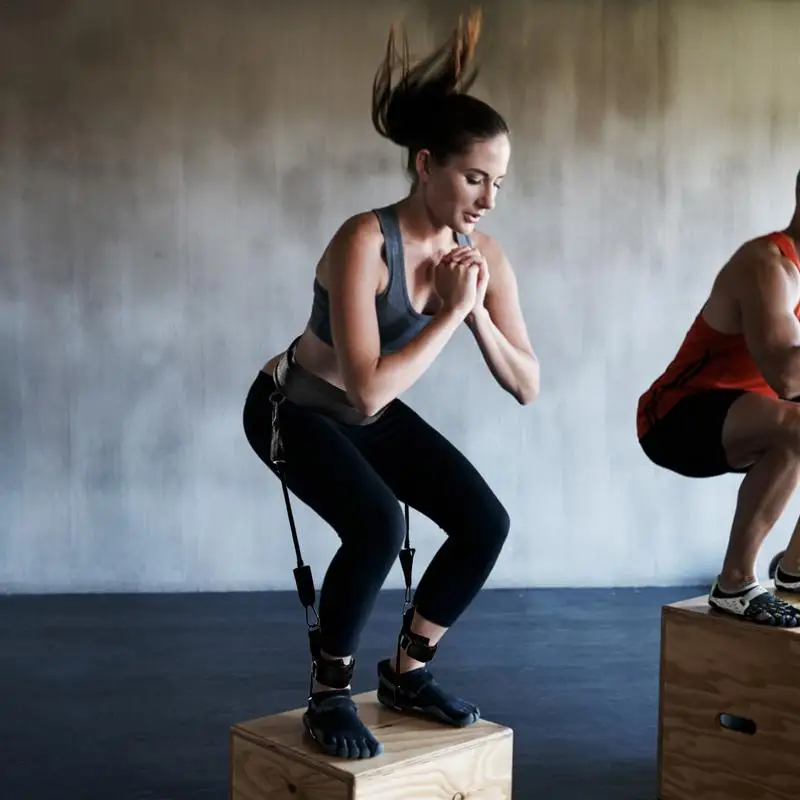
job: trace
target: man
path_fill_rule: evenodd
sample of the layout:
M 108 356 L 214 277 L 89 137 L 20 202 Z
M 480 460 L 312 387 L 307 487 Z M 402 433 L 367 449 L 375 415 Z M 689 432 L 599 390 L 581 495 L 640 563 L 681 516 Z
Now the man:
M 745 242 L 717 274 L 708 297 L 671 363 L 640 398 L 637 409 L 637 434 L 643 451 L 655 464 L 687 477 L 703 478 L 729 473 L 744 473 L 722 569 L 709 592 L 709 604 L 714 609 L 762 624 L 792 627 L 800 625 L 800 612 L 762 586 L 756 578 L 756 561 L 761 545 L 785 508 L 800 478 L 800 403 L 800 351 L 800 261 L 797 244 L 800 239 L 800 174 L 797 175 L 795 211 L 788 228 Z M 800 595 L 800 520 L 775 573 L 775 589 Z

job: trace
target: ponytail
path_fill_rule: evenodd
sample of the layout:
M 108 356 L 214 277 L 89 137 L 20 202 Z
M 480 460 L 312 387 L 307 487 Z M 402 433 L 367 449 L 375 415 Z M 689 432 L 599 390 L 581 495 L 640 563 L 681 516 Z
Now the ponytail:
M 427 140 L 438 121 L 443 104 L 455 95 L 465 95 L 477 78 L 478 69 L 474 62 L 476 46 L 480 35 L 482 18 L 479 10 L 473 10 L 465 19 L 460 16 L 457 27 L 449 39 L 425 58 L 412 66 L 410 58 L 406 33 L 403 31 L 402 52 L 397 51 L 394 24 L 390 30 L 385 56 L 375 75 L 372 96 L 372 119 L 374 127 L 380 135 L 403 147 L 415 150 L 427 145 Z M 399 70 L 399 76 L 394 84 L 392 79 Z

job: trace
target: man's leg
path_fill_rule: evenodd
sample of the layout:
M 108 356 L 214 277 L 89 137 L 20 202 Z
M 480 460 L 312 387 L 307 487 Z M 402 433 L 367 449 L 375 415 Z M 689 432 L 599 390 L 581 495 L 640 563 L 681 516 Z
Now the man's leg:
M 717 587 L 721 595 L 729 595 L 735 600 L 751 601 L 760 595 L 756 575 L 756 560 L 764 540 L 779 518 L 800 481 L 800 407 L 793 403 L 752 394 L 745 394 L 733 402 L 727 414 L 722 431 L 722 443 L 729 463 L 734 469 L 749 468 L 739 490 L 729 541 Z M 795 627 L 799 623 L 798 614 L 787 604 L 764 597 L 755 606 L 754 621 Z M 800 548 L 800 537 L 795 530 L 790 547 L 796 553 Z
M 783 553 L 777 563 L 774 579 L 776 590 L 800 595 L 800 520 L 798 520 L 791 537 L 789 545 Z

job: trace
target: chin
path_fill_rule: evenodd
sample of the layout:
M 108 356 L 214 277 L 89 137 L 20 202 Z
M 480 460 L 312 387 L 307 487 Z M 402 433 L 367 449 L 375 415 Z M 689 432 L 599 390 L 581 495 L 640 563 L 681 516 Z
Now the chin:
M 480 220 L 478 219 L 472 219 L 467 216 L 466 213 L 461 213 L 454 219 L 452 226 L 454 230 L 460 233 L 468 234 L 473 232 L 477 226 Z

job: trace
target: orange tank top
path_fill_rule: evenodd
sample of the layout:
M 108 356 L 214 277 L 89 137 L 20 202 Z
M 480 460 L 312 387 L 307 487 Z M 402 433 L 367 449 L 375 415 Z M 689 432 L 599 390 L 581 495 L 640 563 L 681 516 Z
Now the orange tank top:
M 700 312 L 696 317 L 671 363 L 639 399 L 637 409 L 637 436 L 640 438 L 681 399 L 696 392 L 712 389 L 741 389 L 772 397 L 778 396 L 763 377 L 748 350 L 744 335 L 723 333 L 711 328 Z M 774 243 L 785 257 L 790 259 L 800 271 L 800 260 L 793 241 L 784 233 L 774 232 L 763 238 Z M 800 319 L 800 303 L 794 313 Z

